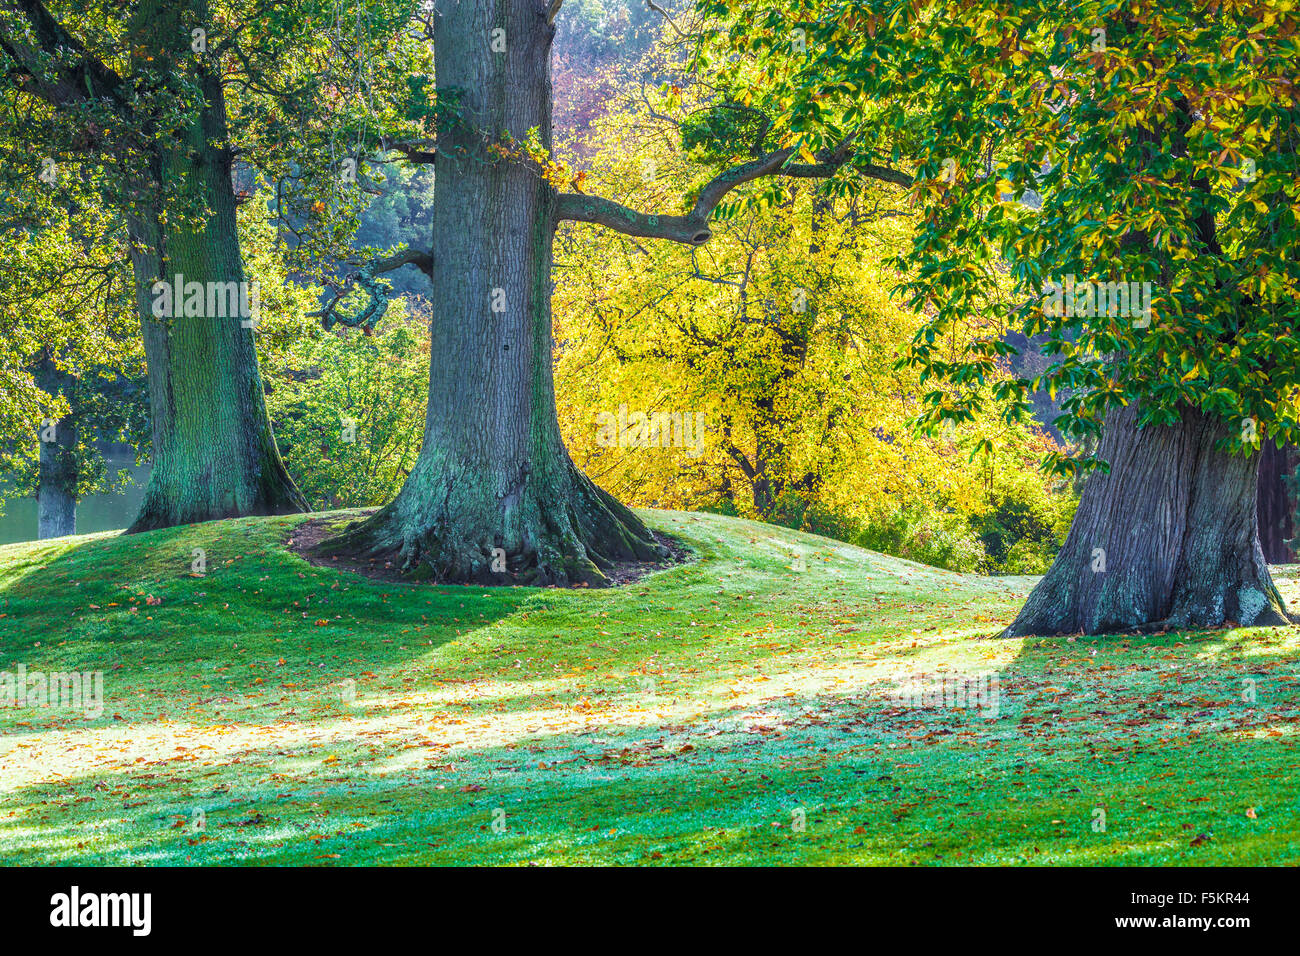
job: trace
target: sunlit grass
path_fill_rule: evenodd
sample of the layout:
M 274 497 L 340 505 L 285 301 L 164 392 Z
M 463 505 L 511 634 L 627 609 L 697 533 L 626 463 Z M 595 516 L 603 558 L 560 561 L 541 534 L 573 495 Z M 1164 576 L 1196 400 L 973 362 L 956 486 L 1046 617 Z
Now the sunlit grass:
M 1033 579 L 960 576 L 775 527 L 709 515 L 646 512 L 648 521 L 692 546 L 696 560 L 618 589 L 591 591 L 410 586 L 382 583 L 307 564 L 281 545 L 298 518 L 242 519 L 134 536 L 100 535 L 0 548 L 0 669 L 103 671 L 106 699 L 101 717 L 36 708 L 0 710 L 0 858 L 7 863 L 681 863 L 1096 864 L 1279 863 L 1300 861 L 1295 728 L 1300 718 L 1296 628 L 1122 637 L 999 640 Z M 907 707 L 899 688 L 977 678 L 998 675 L 997 710 Z M 1297 598 L 1295 575 L 1279 578 L 1289 602 Z M 195 548 L 205 552 L 206 573 L 191 573 Z

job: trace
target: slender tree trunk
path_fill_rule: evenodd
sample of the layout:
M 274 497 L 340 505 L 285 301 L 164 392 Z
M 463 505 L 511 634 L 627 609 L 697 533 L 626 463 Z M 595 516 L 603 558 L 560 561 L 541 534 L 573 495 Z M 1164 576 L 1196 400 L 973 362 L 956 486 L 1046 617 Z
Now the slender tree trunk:
M 363 524 L 326 545 L 327 549 L 394 555 L 406 571 L 447 581 L 605 584 L 614 560 L 654 558 L 660 551 L 642 521 L 575 468 L 559 433 L 552 376 L 551 275 L 556 198 L 535 166 L 496 153 L 505 132 L 521 145 L 533 130 L 547 149 L 551 144 L 550 27 L 543 2 L 464 0 L 439 6 L 434 41 L 439 99 L 454 104 L 458 115 L 439 131 L 432 233 L 430 393 L 422 452 L 396 500 Z
M 1005 635 L 1094 633 L 1133 629 L 1212 627 L 1229 623 L 1259 626 L 1288 624 L 1283 602 L 1272 581 L 1259 544 L 1256 516 L 1256 476 L 1259 455 L 1229 455 L 1217 447 L 1229 433 L 1228 426 L 1187 409 L 1178 425 L 1137 428 L 1135 407 L 1116 409 L 1108 419 L 1098 454 L 1112 469 L 1088 478 L 1065 545 Z
M 38 513 L 38 539 L 45 539 L 75 534 L 76 492 L 78 478 L 75 451 L 78 439 L 76 425 L 70 415 L 54 424 L 53 441 L 46 441 L 43 436 L 40 445 L 37 493 Z
M 169 131 L 158 136 L 150 194 L 131 217 L 133 271 L 148 367 L 153 439 L 153 467 L 140 510 L 130 532 L 234 516 L 307 511 L 306 502 L 285 469 L 274 440 L 265 404 L 251 329 L 240 314 L 209 314 L 160 318 L 154 315 L 155 283 L 219 283 L 223 289 L 242 288 L 244 276 L 237 229 L 223 95 L 218 78 L 194 64 L 198 57 L 189 49 L 190 31 L 178 5 L 154 1 L 143 6 L 139 19 L 160 64 L 176 62 L 197 70 L 204 97 L 198 119 L 178 137 Z M 206 6 L 198 1 L 194 22 L 206 22 Z
M 1296 556 L 1289 545 L 1294 535 L 1294 523 L 1296 503 L 1292 488 L 1297 465 L 1294 446 L 1280 447 L 1272 441 L 1265 440 L 1261 451 L 1258 490 L 1259 531 L 1261 546 L 1266 560 L 1274 564 L 1295 562 Z
M 776 400 L 771 393 L 762 396 L 756 401 L 754 421 L 755 443 L 754 466 L 756 473 L 753 483 L 753 497 L 755 510 L 762 519 L 770 518 L 782 495 L 787 464 L 784 453 L 786 447 L 780 436 L 789 423 L 776 413 Z

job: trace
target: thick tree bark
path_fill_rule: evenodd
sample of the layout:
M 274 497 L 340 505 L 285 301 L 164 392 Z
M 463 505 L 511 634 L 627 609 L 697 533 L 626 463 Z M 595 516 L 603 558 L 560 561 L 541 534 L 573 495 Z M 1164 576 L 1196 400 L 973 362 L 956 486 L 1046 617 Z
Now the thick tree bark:
M 129 532 L 235 516 L 290 513 L 307 510 L 306 502 L 285 469 L 271 432 L 251 330 L 237 314 L 156 318 L 153 311 L 155 282 L 175 283 L 179 274 L 185 283 L 244 283 L 244 276 L 237 229 L 224 103 L 219 78 L 198 66 L 204 96 L 198 120 L 178 137 L 167 131 L 158 137 L 152 173 L 153 193 L 131 217 L 133 271 L 148 367 L 153 439 L 153 467 L 139 513 Z M 140 14 L 143 32 L 153 40 L 160 62 L 195 60 L 178 4 L 146 3 Z M 200 8 L 193 22 L 206 22 Z
M 1266 440 L 1261 450 L 1258 491 L 1259 532 L 1262 550 L 1267 561 L 1272 564 L 1291 563 L 1297 559 L 1290 545 L 1294 532 L 1296 500 L 1292 490 L 1297 466 L 1295 446 L 1279 447 L 1276 443 Z
M 55 423 L 53 441 L 40 440 L 37 494 L 38 512 L 38 539 L 52 538 L 75 534 L 76 492 L 78 479 L 75 450 L 77 445 L 77 429 L 70 415 Z
M 326 549 L 394 556 L 406 572 L 452 582 L 607 583 L 606 571 L 619 559 L 650 559 L 661 553 L 650 532 L 631 511 L 597 487 L 573 465 L 559 433 L 552 375 L 551 272 L 557 196 L 532 164 L 497 154 L 503 132 L 522 144 L 534 129 L 548 150 L 551 144 L 550 26 L 542 1 L 495 3 L 485 0 L 464 0 L 442 6 L 435 22 L 436 81 L 440 100 L 456 104 L 457 116 L 439 131 L 431 249 L 431 362 L 428 412 L 421 456 L 395 500 L 364 523 L 325 545 Z
M 1256 476 L 1259 455 L 1231 455 L 1219 448 L 1230 427 L 1187 409 L 1177 425 L 1137 428 L 1137 410 L 1130 406 L 1110 413 L 1098 453 L 1111 466 L 1110 474 L 1095 474 L 1085 483 L 1077 513 L 1063 548 L 1005 635 L 1012 636 L 1210 627 L 1228 624 L 1263 626 L 1288 624 L 1283 602 L 1273 583 L 1259 544 L 1256 515 Z

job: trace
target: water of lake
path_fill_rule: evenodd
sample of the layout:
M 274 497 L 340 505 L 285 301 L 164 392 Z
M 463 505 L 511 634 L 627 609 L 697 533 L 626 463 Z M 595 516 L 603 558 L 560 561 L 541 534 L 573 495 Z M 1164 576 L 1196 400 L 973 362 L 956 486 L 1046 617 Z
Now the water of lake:
M 119 469 L 127 469 L 135 479 L 122 493 L 90 495 L 77 504 L 76 533 L 81 534 L 126 528 L 136 516 L 150 472 L 150 465 L 135 466 L 133 457 L 127 452 L 114 451 L 105 455 L 109 472 L 114 475 Z M 37 504 L 35 498 L 7 498 L 4 504 L 4 513 L 0 518 L 0 544 L 36 540 L 38 532 L 38 517 Z

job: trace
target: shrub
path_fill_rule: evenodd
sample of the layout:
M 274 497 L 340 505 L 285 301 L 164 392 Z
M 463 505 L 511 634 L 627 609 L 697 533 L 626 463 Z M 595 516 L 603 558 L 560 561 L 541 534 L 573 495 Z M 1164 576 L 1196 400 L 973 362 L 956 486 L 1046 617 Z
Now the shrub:
M 385 504 L 395 496 L 417 458 L 422 439 L 427 401 L 428 341 L 423 322 L 406 316 L 396 304 L 374 336 L 350 330 L 329 332 L 319 330 L 291 347 L 279 368 L 266 371 L 269 382 L 268 407 L 286 467 L 314 508 L 364 507 Z

